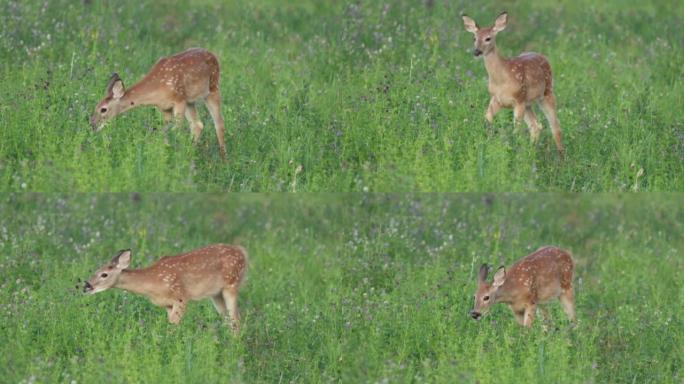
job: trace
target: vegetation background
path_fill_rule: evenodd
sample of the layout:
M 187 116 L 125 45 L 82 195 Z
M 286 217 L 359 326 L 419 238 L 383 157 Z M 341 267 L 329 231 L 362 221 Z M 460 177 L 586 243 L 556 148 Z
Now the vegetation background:
M 357 1 L 279 0 L 235 1 L 180 0 L 150 1 L 3 0 L 0 9 L 0 189 L 18 191 L 390 191 L 684 191 L 684 127 L 681 115 L 684 91 L 684 33 L 681 27 L 684 9 L 677 1 L 610 0 L 606 1 L 488 1 L 476 2 L 437 0 Z M 149 108 L 133 111 L 114 121 L 100 133 L 93 133 L 85 121 L 101 97 L 111 72 L 118 72 L 128 86 L 140 79 L 158 58 L 195 46 L 207 47 L 219 56 L 222 66 L 223 113 L 227 122 L 229 162 L 220 163 L 213 126 L 205 109 L 201 107 L 205 128 L 200 144 L 193 147 L 187 125 L 173 130 L 168 138 L 160 132 L 161 114 Z M 548 127 L 537 146 L 530 145 L 527 131 L 513 132 L 511 112 L 502 112 L 489 129 L 482 120 L 488 100 L 485 68 L 471 53 L 472 37 L 463 30 L 460 14 L 467 13 L 486 26 L 505 8 L 510 14 L 509 28 L 497 38 L 502 52 L 510 56 L 531 49 L 548 55 L 555 73 L 559 115 L 568 152 L 565 162 L 556 157 Z
M 26 194 L 1 195 L 0 201 L 0 381 L 9 383 L 230 382 L 292 382 L 395 383 L 400 382 L 683 383 L 684 297 L 682 282 L 684 242 L 684 206 L 680 195 L 646 194 L 605 195 L 601 194 L 401 195 L 350 194 L 344 195 L 275 194 L 111 194 L 62 196 Z M 214 242 L 242 243 L 251 253 L 250 269 L 240 299 L 244 328 L 239 338 L 232 338 L 227 325 L 219 319 L 209 301 L 192 303 L 180 327 L 167 324 L 165 312 L 138 296 L 114 290 L 87 297 L 73 286 L 123 248 L 133 248 L 133 267 L 144 267 L 160 256 L 175 254 Z M 507 308 L 498 306 L 480 322 L 468 318 L 480 263 L 507 264 L 548 243 L 572 250 L 577 264 L 575 282 L 579 323 L 572 329 L 557 303 L 551 305 L 553 321 L 546 332 L 538 320 L 529 331 L 518 326 Z

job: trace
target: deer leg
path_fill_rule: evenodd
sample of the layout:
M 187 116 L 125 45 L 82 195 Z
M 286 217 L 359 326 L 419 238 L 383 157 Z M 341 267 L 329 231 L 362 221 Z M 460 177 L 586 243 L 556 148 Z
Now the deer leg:
M 552 320 L 551 317 L 550 312 L 548 308 L 544 306 L 540 306 L 538 307 L 542 315 L 543 319 L 545 322 L 549 322 Z
M 529 305 L 524 308 L 524 316 L 523 325 L 530 328 L 534 320 L 534 316 L 536 309 L 536 305 L 532 304 Z
M 552 321 L 549 309 L 545 306 L 539 306 L 538 308 L 542 315 L 543 321 L 542 327 L 545 332 L 548 331 L 548 326 Z
M 179 102 L 174 104 L 173 108 L 173 112 L 174 122 L 177 126 L 182 124 L 182 120 L 186 110 L 187 106 L 188 105 L 184 102 Z
M 231 321 L 231 328 L 236 335 L 239 331 L 240 325 L 240 317 L 237 302 L 238 291 L 236 287 L 231 287 L 223 289 L 223 297 L 225 301 L 226 305 Z
M 193 142 L 197 143 L 201 134 L 203 128 L 203 124 L 198 117 L 196 106 L 193 104 L 187 104 L 185 111 L 185 116 L 189 123 L 190 127 L 193 137 Z
M 163 121 L 165 124 L 170 123 L 173 117 L 173 109 L 170 109 L 166 110 L 162 110 L 163 116 Z
M 514 115 L 514 130 L 518 130 L 519 124 L 523 121 L 525 114 L 526 106 L 523 102 L 518 102 L 514 105 L 513 109 Z
M 215 127 L 218 142 L 221 155 L 222 158 L 225 159 L 226 152 L 224 138 L 224 121 L 221 114 L 220 110 L 221 104 L 221 97 L 218 87 L 210 92 L 207 98 L 207 107 L 213 120 Z
M 172 123 L 171 123 L 173 119 L 173 109 L 169 109 L 165 110 L 161 110 L 162 114 L 163 123 L 162 132 L 166 133 L 168 131 L 169 127 Z M 155 128 L 152 129 L 155 130 Z
M 186 307 L 185 303 L 181 300 L 177 301 L 179 302 L 174 303 L 171 307 L 167 307 L 168 319 L 170 323 L 175 324 L 179 324 L 184 314 Z
M 517 311 L 513 310 L 513 312 L 515 319 L 520 325 L 524 325 L 524 310 L 522 311 Z
M 535 113 L 531 107 L 532 106 L 528 106 L 525 111 L 524 119 L 528 126 L 530 133 L 532 143 L 536 143 L 538 141 L 541 130 L 541 126 L 540 126 Z
M 562 306 L 564 311 L 567 315 L 571 322 L 575 320 L 574 292 L 571 286 L 570 288 L 563 291 L 559 297 Z
M 213 304 L 219 315 L 224 316 L 227 310 L 225 302 L 223 297 L 222 294 L 218 294 L 214 296 L 213 295 L 212 300 Z
M 501 106 L 499 102 L 493 97 L 491 97 L 490 100 L 489 105 L 486 112 L 485 117 L 488 123 L 492 124 L 493 123 L 493 119 L 495 115 L 501 108 Z
M 561 132 L 560 124 L 556 114 L 556 102 L 555 97 L 553 93 L 549 93 L 544 96 L 541 102 L 541 106 L 544 113 L 548 121 L 551 128 L 552 132 L 556 145 L 558 153 L 562 156 L 564 152 L 564 148 L 562 143 Z

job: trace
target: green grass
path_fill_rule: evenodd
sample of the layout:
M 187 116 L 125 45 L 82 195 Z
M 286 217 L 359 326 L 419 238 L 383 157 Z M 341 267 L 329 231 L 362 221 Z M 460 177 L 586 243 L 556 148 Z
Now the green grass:
M 399 382 L 682 383 L 684 292 L 681 284 L 684 267 L 684 206 L 680 195 L 654 194 L 624 194 L 379 195 L 367 194 L 327 195 L 177 194 L 53 195 L 19 194 L 0 196 L 0 377 L 2 382 L 302 382 Z M 251 252 L 250 270 L 239 300 L 245 325 L 239 338 L 233 338 L 208 301 L 192 304 L 179 327 L 167 324 L 165 312 L 140 297 L 115 290 L 85 297 L 73 286 L 122 248 L 133 248 L 133 267 L 143 267 L 162 255 L 174 254 L 213 242 L 241 243 Z M 577 326 L 572 330 L 556 302 L 551 307 L 554 324 L 546 333 L 538 321 L 529 331 L 517 326 L 509 310 L 500 305 L 479 323 L 468 317 L 479 263 L 508 264 L 544 244 L 554 244 L 571 250 L 576 260 Z
M 684 8 L 672 1 L 586 1 L 483 2 L 441 1 L 343 2 L 258 0 L 217 3 L 212 1 L 0 1 L 0 178 L 1 191 L 393 191 L 684 191 L 684 128 L 680 109 L 684 102 L 684 34 L 681 27 Z M 228 163 L 220 163 L 213 126 L 204 107 L 200 111 L 206 126 L 199 145 L 193 147 L 187 125 L 173 130 L 168 139 L 160 132 L 162 116 L 151 108 L 134 110 L 114 121 L 101 132 L 93 133 L 85 121 L 101 98 L 110 73 L 117 71 L 128 86 L 140 79 L 157 59 L 192 46 L 203 46 L 218 54 L 222 67 L 223 113 L 227 123 Z M 566 161 L 559 161 L 547 126 L 537 147 L 530 144 L 526 129 L 513 132 L 511 111 L 502 112 L 489 129 L 482 118 L 488 101 L 485 66 L 471 55 L 472 36 L 464 31 L 459 15 L 464 11 L 486 26 L 504 8 L 509 11 L 510 27 L 497 38 L 501 50 L 509 56 L 529 49 L 548 55 L 555 74 L 560 119 L 568 152 Z

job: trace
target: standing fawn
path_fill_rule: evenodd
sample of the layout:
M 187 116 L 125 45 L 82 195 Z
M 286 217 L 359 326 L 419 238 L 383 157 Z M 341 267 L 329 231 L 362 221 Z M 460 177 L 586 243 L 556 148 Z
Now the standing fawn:
M 166 124 L 173 118 L 178 122 L 185 116 L 189 123 L 195 143 L 199 139 L 203 126 L 196 109 L 196 103 L 201 100 L 205 100 L 214 123 L 221 154 L 225 159 L 224 122 L 220 112 L 221 99 L 219 88 L 220 69 L 216 56 L 207 50 L 200 48 L 192 48 L 172 56 L 161 58 L 141 80 L 126 90 L 122 80 L 115 72 L 111 77 L 106 90 L 106 96 L 97 106 L 90 120 L 91 125 L 96 131 L 100 130 L 104 122 L 120 114 L 138 106 L 150 105 L 162 110 Z
M 491 124 L 496 113 L 502 108 L 513 108 L 514 114 L 514 124 L 518 124 L 524 119 L 529 128 L 532 142 L 536 142 L 541 131 L 541 127 L 532 108 L 532 103 L 540 102 L 542 109 L 546 116 L 551 128 L 559 154 L 563 155 L 564 149 L 561 138 L 560 124 L 556 115 L 556 101 L 553 92 L 553 82 L 550 64 L 544 56 L 533 52 L 526 52 L 514 58 L 504 58 L 498 51 L 495 40 L 497 33 L 505 29 L 507 22 L 507 15 L 505 12 L 498 16 L 493 27 L 487 28 L 480 28 L 473 19 L 467 16 L 462 17 L 466 31 L 474 34 L 474 52 L 475 57 L 484 56 L 484 62 L 488 77 L 488 90 L 491 96 L 485 117 L 487 121 Z
M 570 253 L 557 247 L 543 247 L 513 264 L 507 272 L 503 265 L 497 270 L 491 284 L 486 282 L 488 268 L 486 264 L 482 265 L 479 272 L 478 287 L 475 296 L 474 308 L 469 312 L 470 316 L 477 320 L 495 303 L 506 303 L 512 310 L 518 323 L 528 327 L 532 325 L 537 304 L 544 304 L 558 297 L 569 319 L 573 322 L 575 317 L 573 283 L 574 263 Z M 542 308 L 544 317 L 548 317 L 547 309 Z
M 239 246 L 220 244 L 214 244 L 179 255 L 163 257 L 149 267 L 140 269 L 128 269 L 131 257 L 131 250 L 123 250 L 107 264 L 97 270 L 84 286 L 84 293 L 94 294 L 113 287 L 140 294 L 151 300 L 153 304 L 166 308 L 169 322 L 177 325 L 183 316 L 188 301 L 211 298 L 218 313 L 223 316 L 227 311 L 231 320 L 231 327 L 236 334 L 239 330 L 239 315 L 237 303 L 238 291 L 247 267 L 247 251 Z

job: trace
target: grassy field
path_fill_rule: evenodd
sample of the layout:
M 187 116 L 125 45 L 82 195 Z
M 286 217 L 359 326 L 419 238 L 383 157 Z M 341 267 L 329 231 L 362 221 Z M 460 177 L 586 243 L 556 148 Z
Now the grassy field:
M 620 195 L 532 194 L 478 195 L 290 195 L 136 194 L 59 196 L 55 195 L 21 194 L 0 196 L 0 342 L 0 381 L 9 383 L 98 382 L 292 382 L 396 383 L 400 382 L 683 383 L 684 293 L 682 289 L 684 212 L 681 196 L 653 194 Z M 213 242 L 241 243 L 251 251 L 250 271 L 240 299 L 244 325 L 241 336 L 234 339 L 209 302 L 192 303 L 180 327 L 167 325 L 165 312 L 140 297 L 114 290 L 86 297 L 73 286 L 122 248 L 133 248 L 133 267 L 142 267 L 162 255 L 174 254 Z M 479 323 L 468 317 L 479 263 L 507 264 L 546 243 L 571 249 L 577 262 L 576 285 L 578 324 L 572 330 L 557 303 L 551 306 L 555 326 L 545 333 L 539 321 L 529 331 L 516 325 L 507 307 L 497 307 Z
M 217 2 L 198 0 L 149 2 L 131 1 L 0 1 L 0 180 L 1 191 L 392 191 L 684 191 L 684 127 L 680 110 L 684 102 L 683 6 L 673 1 L 548 1 L 469 2 L 440 0 L 358 1 L 351 2 L 266 0 Z M 192 145 L 187 125 L 162 135 L 161 114 L 150 108 L 135 110 L 114 121 L 101 132 L 93 133 L 86 120 L 103 94 L 109 75 L 116 70 L 129 86 L 142 77 L 158 58 L 194 46 L 207 47 L 219 56 L 222 66 L 223 111 L 227 124 L 228 163 L 220 163 L 213 126 L 204 107 L 200 109 L 206 127 L 198 147 Z M 511 111 L 501 113 L 491 128 L 482 119 L 488 100 L 484 65 L 471 54 L 472 36 L 464 31 L 459 15 L 464 12 L 487 26 L 504 7 L 510 13 L 509 28 L 497 38 L 502 52 L 509 56 L 528 49 L 547 54 L 555 72 L 560 119 L 567 148 L 567 160 L 558 160 L 548 127 L 537 146 L 530 145 L 527 131 L 513 132 Z

